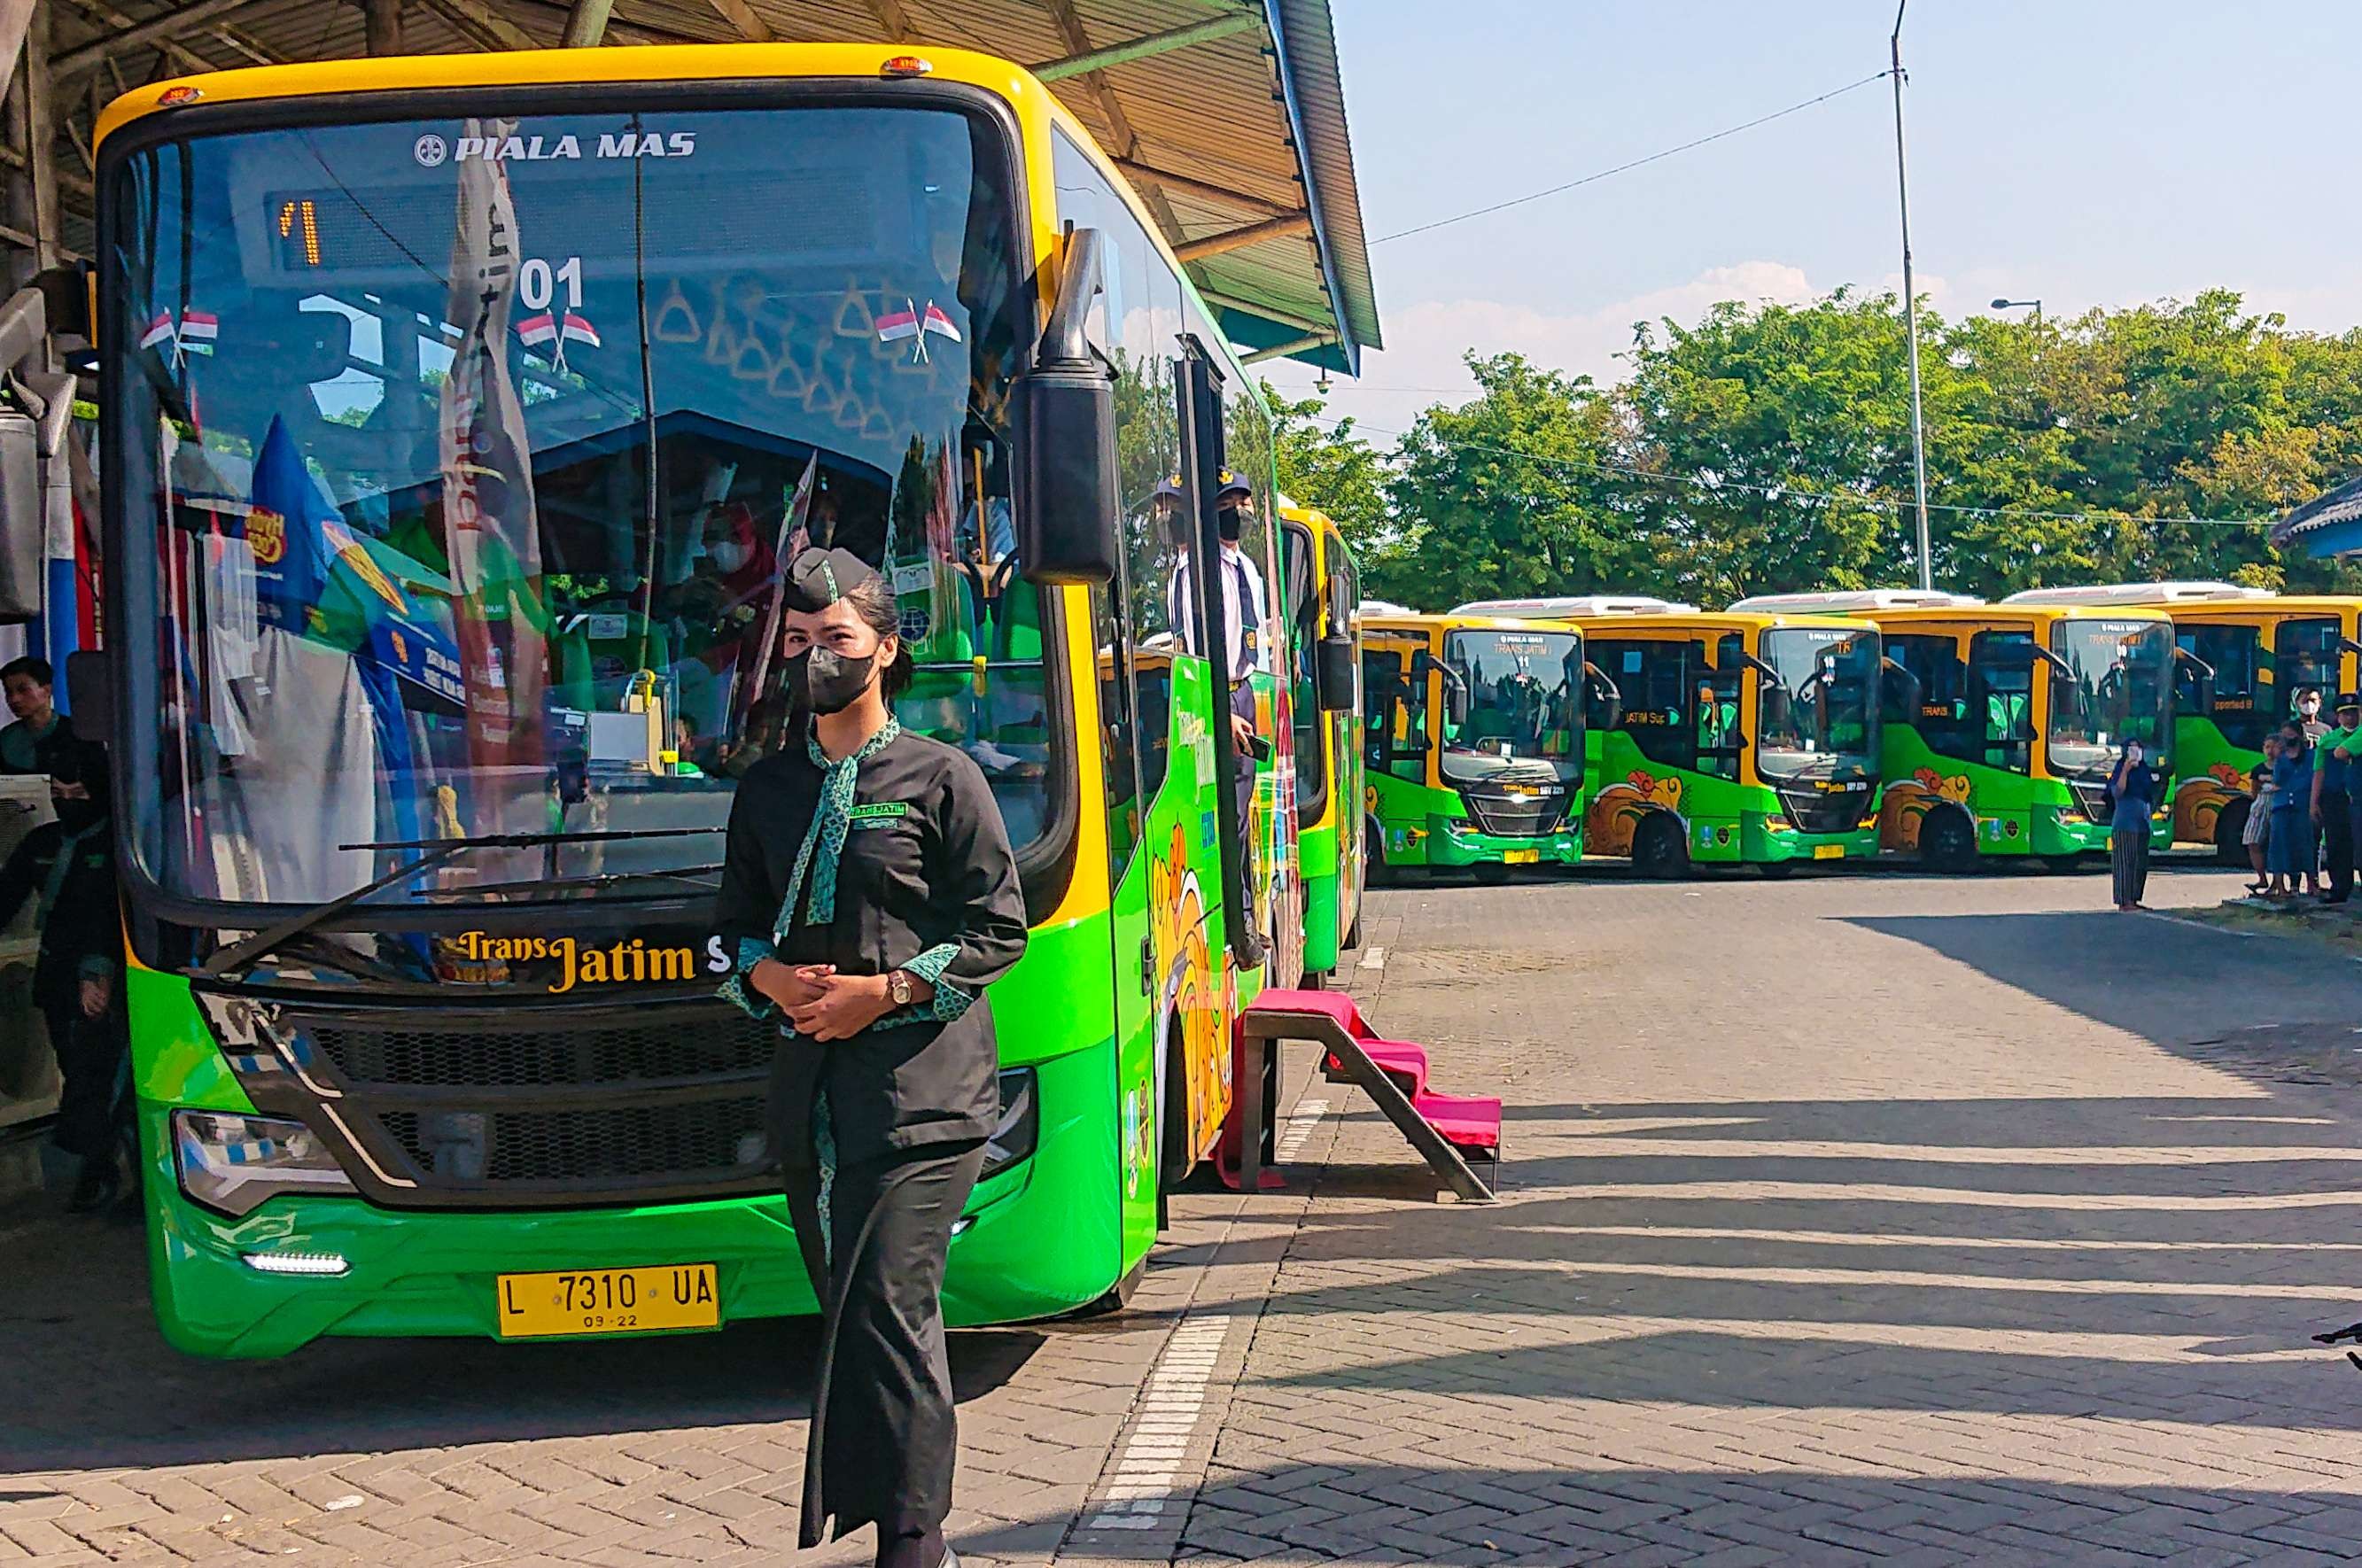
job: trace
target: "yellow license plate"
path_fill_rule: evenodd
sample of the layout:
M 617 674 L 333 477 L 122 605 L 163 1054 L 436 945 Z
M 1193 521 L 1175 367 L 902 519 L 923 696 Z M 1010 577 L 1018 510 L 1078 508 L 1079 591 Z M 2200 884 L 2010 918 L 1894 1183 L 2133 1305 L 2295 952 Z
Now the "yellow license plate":
M 542 1337 L 714 1328 L 719 1325 L 715 1264 L 696 1264 L 499 1275 L 496 1284 L 497 1319 L 502 1338 Z
M 1814 849 L 1814 857 L 1817 860 L 1836 859 L 1844 857 L 1846 848 L 1841 845 L 1831 844 L 1816 845 Z
M 1540 856 L 1539 849 L 1526 848 L 1504 851 L 1504 863 L 1511 865 L 1535 864 L 1539 862 Z

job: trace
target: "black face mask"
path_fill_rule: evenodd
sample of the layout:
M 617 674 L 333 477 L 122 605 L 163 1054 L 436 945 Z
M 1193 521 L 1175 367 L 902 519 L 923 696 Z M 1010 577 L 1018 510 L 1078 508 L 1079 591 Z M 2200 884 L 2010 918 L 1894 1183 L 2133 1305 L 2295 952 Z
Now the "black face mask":
M 784 669 L 789 693 L 797 705 L 817 714 L 833 714 L 843 711 L 860 699 L 874 679 L 877 657 L 876 653 L 851 660 L 825 647 L 813 647 L 785 661 Z
M 107 806 L 104 801 L 85 799 L 63 799 L 52 801 L 57 819 L 69 834 L 78 834 L 104 820 L 107 813 Z
M 1228 506 L 1218 509 L 1218 527 L 1220 538 L 1226 543 L 1235 543 L 1240 540 L 1242 531 L 1242 522 L 1241 511 L 1235 506 Z

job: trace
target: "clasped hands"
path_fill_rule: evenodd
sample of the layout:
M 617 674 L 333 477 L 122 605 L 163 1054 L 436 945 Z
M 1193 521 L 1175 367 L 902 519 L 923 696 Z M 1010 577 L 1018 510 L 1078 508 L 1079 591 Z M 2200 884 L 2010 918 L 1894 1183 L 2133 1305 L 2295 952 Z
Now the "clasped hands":
M 756 963 L 747 978 L 754 988 L 778 1006 L 799 1034 L 821 1043 L 855 1037 L 894 1009 L 886 976 L 841 975 L 833 965 L 790 965 L 768 956 Z

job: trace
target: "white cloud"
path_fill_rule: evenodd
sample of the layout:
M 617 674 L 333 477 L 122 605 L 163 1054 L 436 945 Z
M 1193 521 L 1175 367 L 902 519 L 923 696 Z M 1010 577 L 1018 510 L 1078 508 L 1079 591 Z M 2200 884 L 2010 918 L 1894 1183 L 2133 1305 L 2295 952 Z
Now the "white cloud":
M 1546 367 L 1612 383 L 1622 373 L 1617 356 L 1629 348 L 1634 323 L 1666 318 L 1692 323 L 1710 305 L 1727 300 L 1804 303 L 1822 293 L 1798 267 L 1768 260 L 1750 260 L 1709 270 L 1686 282 L 1646 293 L 1584 314 L 1555 315 L 1530 306 L 1491 300 L 1430 301 L 1387 312 L 1384 319 L 1390 348 L 1365 355 L 1360 381 L 1337 381 L 1330 395 L 1330 413 L 1356 416 L 1377 446 L 1391 446 L 1394 433 L 1407 429 L 1419 412 L 1437 402 L 1460 402 L 1475 390 L 1462 362 L 1463 354 L 1516 351 Z M 1265 366 L 1275 385 L 1292 392 L 1310 388 L 1314 372 L 1299 365 Z

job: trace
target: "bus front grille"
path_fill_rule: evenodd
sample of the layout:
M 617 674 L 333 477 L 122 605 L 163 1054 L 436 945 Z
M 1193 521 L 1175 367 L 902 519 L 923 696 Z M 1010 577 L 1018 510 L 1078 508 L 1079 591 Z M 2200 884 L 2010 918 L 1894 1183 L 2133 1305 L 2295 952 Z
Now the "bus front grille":
M 2076 806 L 2088 822 L 2100 824 L 2109 823 L 2114 818 L 2105 800 L 2106 787 L 2103 782 L 2070 781 L 2069 788 Z
M 561 1110 L 381 1110 L 375 1119 L 406 1158 L 420 1186 L 608 1193 L 653 1180 L 671 1184 L 707 1179 L 722 1187 L 734 1187 L 759 1177 L 767 1163 L 764 1095 L 744 1094 L 723 1098 Z
M 1866 789 L 1832 790 L 1779 790 L 1778 795 L 1783 812 L 1797 831 L 1816 834 L 1842 833 L 1855 829 L 1866 812 L 1871 796 Z
M 1568 797 L 1564 792 L 1553 790 L 1528 794 L 1471 790 L 1462 792 L 1465 807 L 1480 832 L 1496 836 L 1544 836 L 1557 830 L 1564 814 Z
M 597 1085 L 684 1079 L 766 1069 L 778 1042 L 777 1029 L 732 1008 L 700 1007 L 692 1018 L 674 1012 L 600 1027 L 571 1018 L 478 1029 L 452 1029 L 440 1017 L 424 1016 L 415 1022 L 319 1022 L 310 1032 L 312 1043 L 348 1084 L 497 1088 Z

